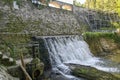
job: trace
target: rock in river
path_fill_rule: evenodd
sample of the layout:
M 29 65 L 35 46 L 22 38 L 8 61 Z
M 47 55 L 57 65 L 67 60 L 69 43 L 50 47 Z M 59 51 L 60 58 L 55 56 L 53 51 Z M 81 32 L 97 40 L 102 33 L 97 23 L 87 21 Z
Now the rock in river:
M 95 68 L 89 66 L 79 65 L 75 65 L 71 64 L 70 67 L 72 70 L 72 74 L 78 77 L 80 77 L 84 78 L 88 80 L 120 80 L 120 78 L 115 77 L 115 76 L 110 73 L 99 70 Z

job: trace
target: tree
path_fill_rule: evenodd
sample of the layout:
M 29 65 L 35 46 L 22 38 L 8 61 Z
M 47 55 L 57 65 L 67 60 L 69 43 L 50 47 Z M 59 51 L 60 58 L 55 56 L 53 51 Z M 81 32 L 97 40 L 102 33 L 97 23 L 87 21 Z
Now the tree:
M 100 10 L 113 12 L 117 12 L 120 16 L 120 0 L 86 0 L 85 4 L 84 5 L 88 8 Z

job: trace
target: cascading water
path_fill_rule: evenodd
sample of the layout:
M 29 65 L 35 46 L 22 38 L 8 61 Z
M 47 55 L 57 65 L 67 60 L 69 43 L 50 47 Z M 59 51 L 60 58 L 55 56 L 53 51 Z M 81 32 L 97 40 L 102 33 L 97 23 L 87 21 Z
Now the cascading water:
M 101 58 L 98 58 L 94 57 L 92 53 L 90 52 L 89 47 L 85 41 L 83 40 L 81 36 L 70 36 L 66 37 L 50 37 L 44 38 L 46 45 L 47 46 L 51 61 L 52 67 L 55 72 L 58 72 L 67 77 L 71 80 L 79 80 L 73 76 L 70 75 L 70 71 L 69 67 L 64 64 L 67 63 L 71 63 L 76 64 L 87 65 L 98 68 L 99 69 L 105 71 L 111 71 L 109 70 L 113 71 L 113 70 L 114 69 L 114 71 L 119 71 L 116 69 L 118 68 L 112 68 L 104 67 L 98 64 L 102 64 L 103 62 L 103 61 L 99 59 Z

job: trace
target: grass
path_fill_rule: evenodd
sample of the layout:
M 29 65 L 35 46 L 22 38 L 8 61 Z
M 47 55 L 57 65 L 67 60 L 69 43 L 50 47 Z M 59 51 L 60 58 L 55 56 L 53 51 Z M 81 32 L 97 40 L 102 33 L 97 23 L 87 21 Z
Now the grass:
M 109 33 L 99 32 L 85 32 L 87 33 L 83 33 L 85 34 L 83 35 L 86 40 L 95 40 L 95 39 L 99 40 L 101 38 L 106 38 L 114 40 L 114 42 L 119 43 L 120 43 L 120 36 L 115 33 L 107 32 Z

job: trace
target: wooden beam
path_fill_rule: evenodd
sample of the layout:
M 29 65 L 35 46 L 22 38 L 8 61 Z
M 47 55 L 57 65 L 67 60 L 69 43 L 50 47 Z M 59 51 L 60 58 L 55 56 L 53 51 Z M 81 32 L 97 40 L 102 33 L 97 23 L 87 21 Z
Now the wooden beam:
M 25 66 L 23 54 L 21 52 L 20 56 L 21 60 L 21 65 L 22 63 L 21 67 L 25 75 L 26 80 L 32 80 L 32 79 L 27 72 L 25 68 L 27 66 Z
M 22 53 L 20 54 L 21 62 L 22 65 L 25 69 L 25 64 L 23 58 L 23 54 Z
M 20 66 L 21 68 L 26 76 L 27 76 L 28 80 L 32 80 L 32 79 L 27 72 L 25 68 L 21 65 Z

